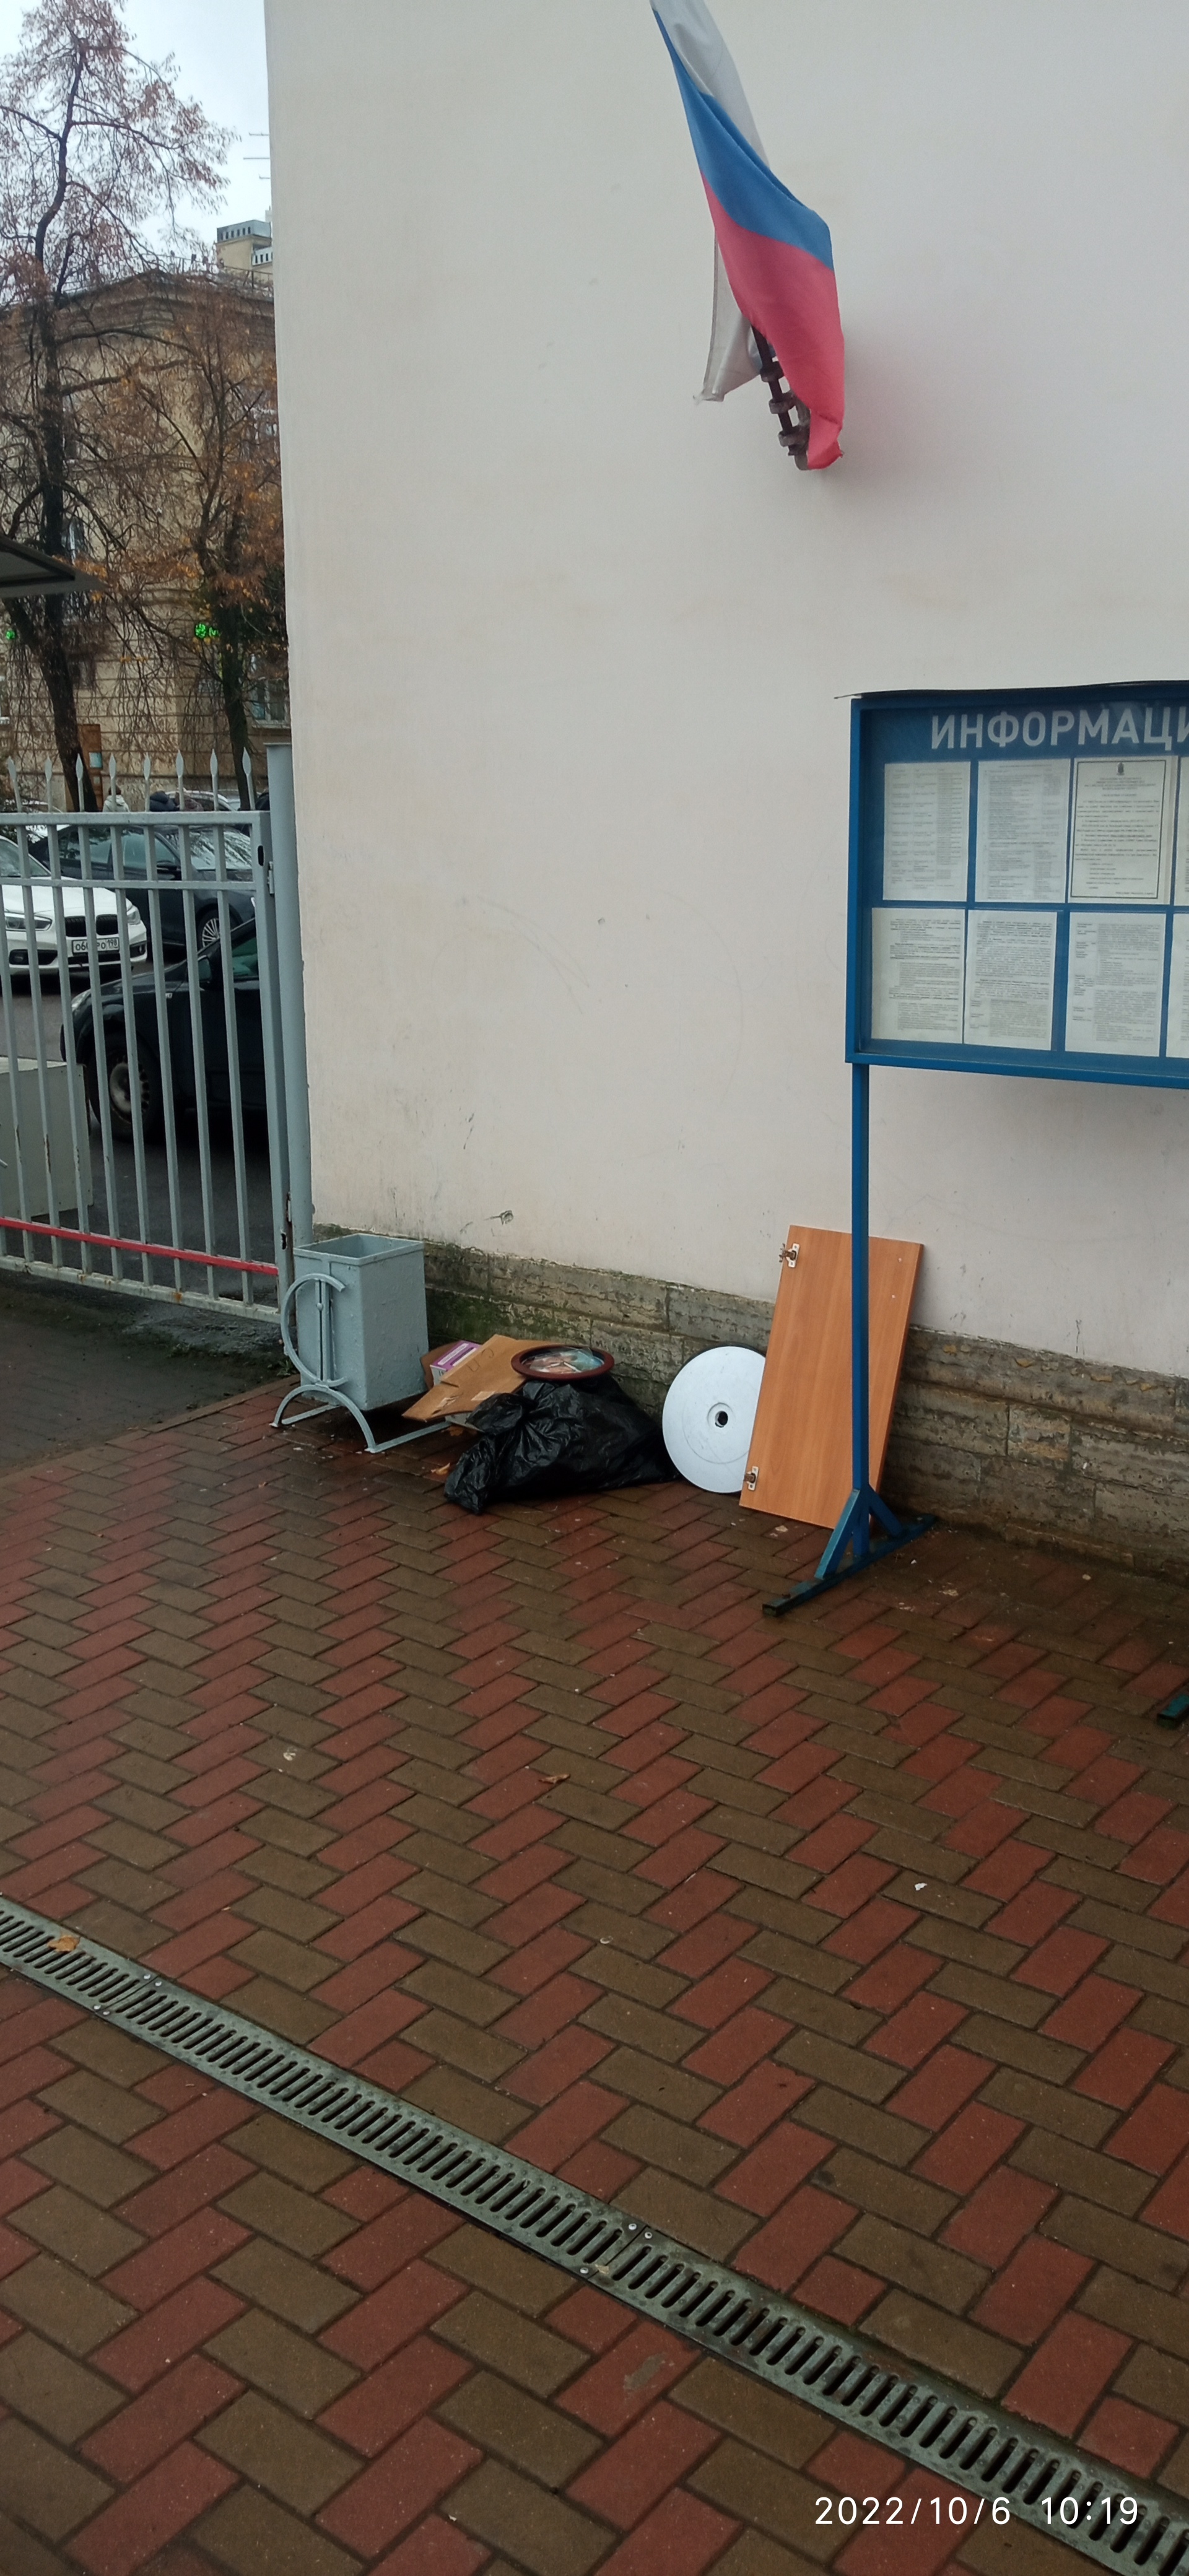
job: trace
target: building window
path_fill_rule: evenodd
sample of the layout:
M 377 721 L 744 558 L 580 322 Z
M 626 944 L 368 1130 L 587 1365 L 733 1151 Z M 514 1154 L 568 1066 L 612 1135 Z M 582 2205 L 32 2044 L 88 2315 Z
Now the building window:
M 259 727 L 287 727 L 289 723 L 289 698 L 287 682 L 280 678 L 257 673 L 252 676 L 249 693 L 249 706 L 253 722 Z

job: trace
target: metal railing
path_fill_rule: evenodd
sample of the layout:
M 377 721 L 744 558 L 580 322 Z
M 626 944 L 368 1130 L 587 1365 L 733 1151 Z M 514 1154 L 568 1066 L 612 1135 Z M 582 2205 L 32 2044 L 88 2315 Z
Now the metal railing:
M 13 763 L 8 763 L 14 806 L 0 818 L 0 1265 L 200 1304 L 278 1305 L 292 1279 L 284 1025 L 300 1034 L 300 943 L 296 993 L 283 1008 L 275 900 L 278 865 L 293 875 L 285 917 L 296 918 L 296 862 L 289 797 L 277 817 L 256 803 L 250 760 L 244 759 L 249 804 L 221 801 L 218 762 L 212 754 L 210 807 L 184 798 L 179 755 L 177 801 L 150 796 L 151 764 L 146 760 L 131 804 L 111 761 L 102 811 L 66 811 L 53 803 L 54 771 L 47 762 L 45 807 L 25 804 Z

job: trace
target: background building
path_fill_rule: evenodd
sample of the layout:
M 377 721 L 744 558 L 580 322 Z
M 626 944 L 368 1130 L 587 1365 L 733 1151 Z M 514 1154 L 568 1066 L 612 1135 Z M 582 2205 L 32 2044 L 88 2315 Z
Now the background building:
M 694 1336 L 761 1325 L 787 1223 L 848 1224 L 848 1089 L 843 1047 L 849 709 L 854 690 L 1118 681 L 1185 670 L 1188 344 L 1177 320 L 1189 182 L 1179 106 L 1189 80 L 1189 20 L 1170 0 L 1015 0 L 958 11 L 939 0 L 719 0 L 719 16 L 776 170 L 831 223 L 850 368 L 843 463 L 805 477 L 781 453 L 760 387 L 696 406 L 709 320 L 711 230 L 669 65 L 645 0 L 560 9 L 547 0 L 269 1 L 273 188 L 288 251 L 277 307 L 317 1210 L 321 1220 L 424 1233 L 475 1310 L 620 1315 L 616 1341 L 658 1385 Z M 1174 1381 L 1186 1367 L 1189 1099 L 1120 1089 L 904 1072 L 874 1076 L 873 1222 L 926 1245 L 899 1473 L 955 1507 L 1001 1514 L 1129 1543 L 1143 1440 L 1159 1436 L 1165 1501 L 1186 1491 Z M 342 240 L 384 242 L 381 261 L 343 261 Z
M 64 521 L 64 552 L 91 577 L 90 594 L 71 603 L 63 631 L 74 683 L 80 751 L 96 777 L 115 756 L 122 776 L 151 757 L 158 783 L 174 790 L 179 749 L 190 788 L 209 795 L 211 750 L 218 753 L 225 791 L 236 794 L 239 746 L 246 740 L 261 778 L 268 741 L 288 735 L 288 717 L 271 269 L 244 261 L 272 251 L 268 226 L 257 222 L 227 227 L 233 257 L 210 271 L 163 271 L 133 276 L 66 299 L 58 314 L 61 380 L 67 385 L 67 472 L 77 456 L 88 499 L 71 503 Z M 16 605 L 0 621 L 0 760 L 15 757 L 26 794 L 39 801 L 50 734 L 45 697 Z M 23 466 L 39 425 L 26 365 L 25 316 L 6 313 L 0 335 L 0 480 L 20 522 Z M 59 763 L 54 796 L 65 797 Z
M 255 218 L 217 227 L 216 258 L 219 269 L 224 273 L 247 277 L 255 284 L 271 289 L 273 261 L 273 236 L 270 210 L 267 218 Z

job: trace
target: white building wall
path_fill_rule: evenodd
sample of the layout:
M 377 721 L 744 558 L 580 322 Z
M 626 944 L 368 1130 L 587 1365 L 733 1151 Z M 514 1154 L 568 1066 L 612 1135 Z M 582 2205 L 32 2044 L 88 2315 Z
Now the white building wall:
M 711 229 L 669 62 L 642 0 L 269 0 L 274 208 L 288 248 L 277 295 L 315 1176 L 318 1217 L 768 1296 L 786 1223 L 848 1224 L 849 1079 L 842 1057 L 849 693 L 859 689 L 1065 685 L 1189 675 L 1189 333 L 1184 320 L 1189 14 L 1159 0 L 717 0 L 773 165 L 831 223 L 850 367 L 844 462 L 820 476 L 793 471 L 756 385 L 717 408 L 695 405 L 709 323 Z M 874 1076 L 873 1223 L 926 1244 L 918 1321 L 1160 1370 L 1186 1370 L 1189 1098 L 1052 1082 L 888 1071 Z

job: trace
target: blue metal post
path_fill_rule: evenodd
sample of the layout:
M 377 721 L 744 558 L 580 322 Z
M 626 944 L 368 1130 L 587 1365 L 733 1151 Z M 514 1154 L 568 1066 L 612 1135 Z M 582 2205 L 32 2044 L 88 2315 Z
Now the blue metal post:
M 870 1481 L 869 1255 L 869 1067 L 855 1063 L 852 1069 L 852 1486 L 856 1497 L 866 1497 Z M 865 1513 L 853 1532 L 852 1543 L 856 1557 L 869 1554 L 869 1522 Z
M 767 1615 L 777 1616 L 816 1598 L 934 1526 L 931 1515 L 902 1523 L 872 1486 L 870 1450 L 870 1307 L 869 1278 L 870 1063 L 857 1061 L 864 1041 L 864 963 L 861 855 L 863 706 L 857 699 L 852 705 L 846 1025 L 848 1058 L 852 1066 L 851 1277 L 852 1431 L 852 1491 L 811 1580 L 763 1606 Z M 877 1526 L 875 1545 L 871 1535 L 873 1519 Z

